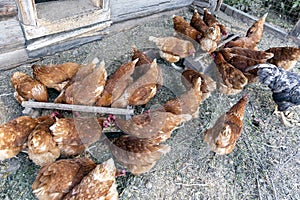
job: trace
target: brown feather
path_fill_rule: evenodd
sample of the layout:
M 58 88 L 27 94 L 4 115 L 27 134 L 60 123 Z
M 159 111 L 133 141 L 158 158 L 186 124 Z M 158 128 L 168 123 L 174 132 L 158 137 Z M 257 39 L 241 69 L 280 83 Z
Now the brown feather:
M 59 91 L 61 91 L 67 83 L 77 72 L 81 66 L 80 64 L 76 63 L 66 62 L 66 63 L 54 65 L 33 65 L 32 67 L 34 78 L 41 82 L 42 83 L 47 87 L 49 88 L 53 88 Z
M 125 167 L 129 169 L 134 175 L 138 175 L 146 172 L 150 170 L 156 163 L 161 157 L 163 155 L 170 151 L 170 146 L 166 145 L 159 144 L 160 139 L 154 139 L 138 138 L 133 136 L 127 135 L 123 135 L 119 137 L 112 139 L 111 138 L 112 142 L 110 146 L 112 153 L 119 163 L 120 163 Z
M 200 40 L 202 34 L 190 25 L 183 17 L 179 16 L 174 16 L 173 18 L 173 22 L 175 31 L 176 31 L 185 35 L 193 39 L 194 40 L 199 41 L 199 38 Z
M 244 113 L 247 101 L 247 96 L 242 97 L 235 105 L 231 107 L 231 109 L 220 117 L 218 119 L 214 126 L 206 131 L 204 134 L 204 141 L 208 143 L 212 151 L 213 151 L 219 154 L 227 154 L 231 153 L 241 133 L 243 124 Z
M 87 158 L 76 158 L 70 159 L 60 160 L 45 166 L 40 169 L 36 178 L 32 186 L 33 192 L 38 199 L 49 200 L 61 200 L 66 194 L 70 192 L 75 185 L 79 184 L 83 177 L 85 176 L 92 170 L 97 166 L 91 159 Z
M 14 119 L 4 124 L 0 125 L 0 160 L 11 158 L 17 155 L 25 146 L 27 139 L 29 135 L 38 123 L 39 122 L 35 119 L 28 116 L 22 116 Z
M 15 93 L 15 97 L 18 102 L 21 103 L 24 101 L 31 100 L 35 100 L 41 102 L 47 102 L 48 100 L 48 95 L 47 88 L 41 83 L 30 76 L 24 73 L 20 72 L 15 72 L 11 77 L 11 82 L 16 92 Z
M 97 141 L 101 137 L 102 133 L 102 120 L 94 118 L 62 118 L 57 120 L 50 128 L 52 132 L 53 136 L 53 140 L 57 143 L 61 153 L 61 155 L 66 156 L 72 156 L 81 154 L 86 148 Z
M 300 58 L 300 48 L 294 47 L 273 47 L 265 51 L 267 52 L 274 53 L 274 57 L 268 60 L 268 62 L 277 66 L 280 67 L 285 68 L 283 69 L 288 70 L 292 69 L 295 66 L 297 62 Z
M 38 124 L 35 128 L 30 134 L 28 138 L 27 144 L 28 146 L 28 155 L 31 160 L 36 164 L 42 166 L 52 163 L 60 156 L 60 151 L 57 145 L 53 139 L 53 137 L 49 128 L 56 121 L 51 117 L 49 115 L 49 118 Z
M 82 179 L 80 183 L 73 188 L 64 198 L 66 200 L 75 200 L 92 199 L 118 200 L 118 194 L 116 182 L 115 178 L 116 170 L 113 159 L 109 159 L 103 163 L 98 165 L 86 176 Z
M 123 64 L 111 75 L 107 81 L 106 85 L 105 85 L 103 93 L 96 103 L 97 106 L 108 106 L 113 102 L 120 97 L 128 85 L 132 82 L 132 77 L 130 76 L 134 73 L 135 66 L 139 59 L 135 59 L 134 61 L 127 63 Z

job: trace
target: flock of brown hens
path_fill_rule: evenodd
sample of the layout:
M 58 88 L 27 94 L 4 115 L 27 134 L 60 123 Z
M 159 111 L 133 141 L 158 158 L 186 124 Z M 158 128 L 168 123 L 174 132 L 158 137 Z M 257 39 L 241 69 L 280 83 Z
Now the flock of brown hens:
M 54 113 L 53 115 L 36 117 L 21 116 L 0 126 L 0 160 L 8 159 L 17 155 L 22 150 L 27 149 L 29 158 L 36 164 L 41 166 L 40 170 L 32 187 L 34 193 L 38 199 L 118 199 L 115 181 L 116 169 L 112 159 L 97 165 L 89 158 L 56 159 L 77 156 L 84 152 L 88 147 L 100 139 L 105 128 L 104 122 L 114 122 L 121 131 L 117 133 L 106 132 L 106 140 L 115 159 L 132 173 L 138 175 L 149 171 L 162 156 L 170 150 L 169 146 L 163 143 L 170 138 L 173 131 L 181 124 L 193 118 L 197 117 L 200 104 L 217 88 L 222 93 L 229 95 L 237 94 L 249 83 L 256 81 L 257 77 L 257 70 L 246 71 L 249 66 L 268 62 L 290 70 L 300 57 L 300 48 L 284 47 L 271 48 L 265 51 L 257 51 L 257 45 L 261 39 L 266 15 L 254 23 L 247 32 L 246 36 L 227 43 L 224 48 L 216 49 L 223 36 L 227 35 L 227 29 L 221 24 L 205 8 L 203 20 L 196 10 L 189 24 L 182 16 L 173 16 L 174 30 L 185 35 L 197 42 L 202 50 L 211 54 L 214 59 L 219 77 L 217 83 L 210 77 L 202 73 L 189 69 L 182 71 L 182 84 L 186 87 L 186 92 L 168 101 L 162 106 L 132 117 L 128 120 L 110 115 L 107 119 L 103 117 L 93 118 L 78 117 L 74 118 L 65 118 Z M 123 108 L 147 104 L 163 85 L 163 78 L 161 70 L 155 59 L 151 60 L 146 54 L 133 47 L 132 61 L 122 64 L 108 79 L 104 63 L 94 59 L 90 64 L 84 65 L 73 63 L 67 63 L 44 66 L 32 65 L 33 77 L 21 72 L 14 73 L 11 78 L 11 82 L 15 90 L 15 97 L 18 102 L 32 100 L 44 102 L 48 101 L 48 87 L 61 92 L 53 102 L 58 103 L 76 104 L 94 106 L 110 106 L 114 108 Z M 247 95 L 242 98 L 216 121 L 215 125 L 204 133 L 204 141 L 208 143 L 212 151 L 221 154 L 229 154 L 233 149 L 242 131 L 244 113 L 247 101 Z M 192 55 L 196 52 L 193 42 L 175 37 L 158 38 L 150 36 L 149 40 L 155 42 L 162 58 L 171 63 Z

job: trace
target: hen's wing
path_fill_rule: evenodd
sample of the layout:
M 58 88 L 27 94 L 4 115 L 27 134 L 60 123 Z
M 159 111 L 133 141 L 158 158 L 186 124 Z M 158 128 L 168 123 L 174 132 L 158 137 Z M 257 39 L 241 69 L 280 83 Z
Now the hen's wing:
M 133 116 L 133 118 L 129 120 L 118 118 L 116 119 L 116 123 L 119 128 L 124 132 L 130 135 L 140 138 L 160 138 L 162 142 L 168 139 L 173 131 L 183 122 L 187 121 L 191 119 L 190 115 L 175 115 L 169 112 L 153 111 L 154 112 L 146 113 L 142 114 Z
M 25 146 L 25 144 L 29 135 L 38 123 L 39 122 L 35 119 L 28 116 L 21 116 L 4 124 L 0 125 L 0 160 L 11 158 L 17 155 Z
M 61 200 L 66 194 L 70 192 L 73 187 L 79 183 L 80 183 L 81 179 L 85 176 L 92 170 L 97 166 L 91 159 L 87 158 L 75 158 L 71 159 L 60 160 L 45 166 L 40 169 L 36 178 L 32 186 L 33 192 L 38 199 L 49 200 Z
M 157 65 L 156 60 L 154 60 L 151 65 L 149 70 L 142 76 L 137 80 L 127 87 L 124 92 L 120 97 L 120 98 L 113 102 L 112 107 L 125 107 L 128 105 L 143 105 L 145 104 L 156 94 L 157 88 L 156 86 L 158 81 L 159 69 L 158 71 L 159 66 Z
M 230 110 L 218 118 L 218 119 L 214 126 L 206 131 L 204 134 L 204 141 L 209 144 L 211 150 L 219 154 L 227 154 L 231 153 L 235 145 L 237 140 L 240 136 L 242 130 L 245 107 L 247 102 L 247 96 L 245 96 L 237 102 L 234 106 L 232 106 Z
M 102 121 L 95 118 L 60 118 L 62 119 L 57 119 L 55 123 L 50 127 L 53 135 L 53 140 L 57 143 L 61 153 L 61 155 L 66 156 L 71 156 L 78 155 L 83 152 L 86 148 L 95 142 L 101 137 L 102 133 Z
M 109 159 L 101 164 L 97 165 L 88 175 L 84 177 L 78 185 L 77 185 L 66 195 L 65 200 L 76 200 L 89 199 L 94 200 L 98 199 L 117 200 L 118 198 L 118 194 L 116 182 L 115 178 L 116 170 L 113 159 Z
M 127 86 L 132 82 L 132 77 L 130 76 L 134 73 L 135 66 L 139 59 L 135 59 L 134 61 L 127 63 L 123 64 L 111 75 L 107 81 L 106 85 L 105 85 L 103 93 L 96 103 L 97 106 L 108 106 L 117 99 L 121 96 Z
M 16 99 L 19 103 L 23 103 L 21 101 L 34 100 L 42 102 L 47 102 L 48 100 L 48 93 L 46 88 L 43 84 L 24 73 L 20 72 L 16 72 L 12 75 L 11 80 L 11 82 L 16 92 L 14 94 Z
M 33 65 L 32 67 L 34 78 L 41 82 L 42 83 L 47 87 L 49 88 L 53 88 L 59 91 L 61 91 L 67 83 L 77 72 L 81 66 L 81 64 L 68 62 L 66 63 L 54 65 Z
M 114 156 L 120 164 L 129 169 L 134 175 L 138 175 L 146 172 L 150 170 L 156 163 L 161 157 L 163 155 L 170 151 L 170 146 L 159 144 L 160 139 L 154 139 L 138 138 L 133 136 L 127 135 L 122 135 L 116 138 L 110 139 L 112 141 L 110 145 L 111 151 Z

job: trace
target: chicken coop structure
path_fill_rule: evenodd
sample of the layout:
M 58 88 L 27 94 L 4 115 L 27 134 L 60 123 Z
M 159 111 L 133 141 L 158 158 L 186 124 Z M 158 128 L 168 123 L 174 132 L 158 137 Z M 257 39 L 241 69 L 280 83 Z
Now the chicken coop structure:
M 224 4 L 218 5 L 220 1 L 190 0 L 183 1 L 177 0 L 160 0 L 148 1 L 142 0 L 138 1 L 128 0 L 2 0 L 0 4 L 0 69 L 7 69 L 18 65 L 19 64 L 74 47 L 96 40 L 101 39 L 104 35 L 132 27 L 144 20 L 162 12 L 167 12 L 189 6 L 201 8 L 208 7 L 214 10 L 216 6 L 222 11 L 229 15 L 238 17 L 243 20 L 256 20 L 251 16 Z M 299 40 L 300 24 L 298 21 L 290 35 Z M 287 36 L 289 34 L 283 31 L 266 24 L 267 28 L 273 30 L 283 36 Z

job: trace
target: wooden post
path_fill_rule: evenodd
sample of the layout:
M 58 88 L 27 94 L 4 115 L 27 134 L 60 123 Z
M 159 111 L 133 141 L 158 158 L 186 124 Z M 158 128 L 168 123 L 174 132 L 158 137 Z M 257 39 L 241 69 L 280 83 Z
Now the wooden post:
M 299 38 L 297 37 L 300 37 L 300 18 L 298 21 L 291 32 L 290 31 L 289 35 Z
M 18 9 L 18 16 L 21 22 L 25 25 L 29 25 L 36 26 L 37 14 L 36 10 L 35 1 L 33 0 L 16 0 L 17 5 Z

